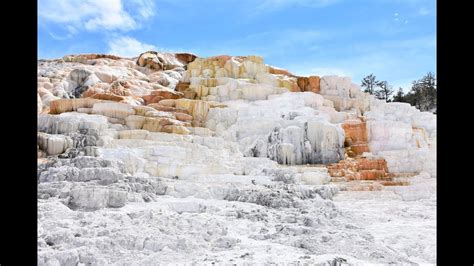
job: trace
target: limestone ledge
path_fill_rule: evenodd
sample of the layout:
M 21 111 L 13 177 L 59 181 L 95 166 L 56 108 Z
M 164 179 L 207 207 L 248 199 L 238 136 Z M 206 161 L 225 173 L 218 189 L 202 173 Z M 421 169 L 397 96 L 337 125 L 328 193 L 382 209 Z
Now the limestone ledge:
M 151 104 L 147 106 L 138 106 L 124 103 L 88 98 L 82 98 L 80 99 L 60 99 L 51 102 L 50 114 L 58 114 L 68 112 L 76 112 L 106 116 L 109 122 L 126 125 L 132 129 L 146 129 L 152 131 L 160 131 L 181 134 L 188 134 L 191 132 L 185 127 L 195 126 L 199 127 L 204 125 L 208 113 L 211 108 L 216 108 L 223 107 L 226 105 L 216 103 L 197 100 L 183 99 L 166 99 L 161 106 L 161 101 L 157 104 Z

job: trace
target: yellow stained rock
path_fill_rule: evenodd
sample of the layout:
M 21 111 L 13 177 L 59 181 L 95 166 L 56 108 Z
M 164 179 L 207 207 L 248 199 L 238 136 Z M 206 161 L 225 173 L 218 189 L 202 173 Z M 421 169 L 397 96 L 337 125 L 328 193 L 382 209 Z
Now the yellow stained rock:
M 179 121 L 174 119 L 166 118 L 150 117 L 146 117 L 144 122 L 143 129 L 146 130 L 153 132 L 163 132 L 163 128 L 164 126 L 173 125 L 179 125 L 183 124 Z
M 149 106 L 133 106 L 134 111 L 135 109 L 136 115 L 144 116 L 146 112 L 151 111 L 155 111 L 155 109 L 153 107 Z
M 90 97 L 90 98 L 104 100 L 108 100 L 118 102 L 122 101 L 126 99 L 125 97 L 112 94 L 102 93 L 97 93 L 91 96 Z
M 185 110 L 186 111 L 193 116 L 194 120 L 200 122 L 204 122 L 207 116 L 210 106 L 208 102 L 200 100 L 181 99 L 177 99 L 179 100 L 176 100 L 176 108 L 181 110 Z
M 125 124 L 131 129 L 142 129 L 143 126 L 145 121 L 145 117 L 140 115 L 131 115 L 125 118 Z
M 146 139 L 146 138 L 150 133 L 146 130 L 136 129 L 134 130 L 127 130 L 119 131 L 118 134 L 119 139 Z
M 185 135 L 187 135 L 191 133 L 189 129 L 188 130 L 185 126 L 177 125 L 166 125 L 168 126 L 163 126 L 162 132 L 178 134 Z
M 158 103 L 153 103 L 146 106 L 154 109 L 155 110 L 168 112 L 172 112 L 176 111 L 176 108 L 174 107 L 162 105 Z
M 92 108 L 94 104 L 103 102 L 101 101 L 103 100 L 88 98 L 81 98 L 77 99 L 62 99 L 54 100 L 50 102 L 50 114 L 58 114 L 66 112 L 70 112 L 77 111 L 78 108 Z
M 160 105 L 174 107 L 176 106 L 176 100 L 172 99 L 163 99 L 165 100 L 161 100 L 159 103 Z
M 193 119 L 194 118 L 190 115 L 183 113 L 177 112 L 175 112 L 173 113 L 177 120 L 184 121 L 192 121 Z

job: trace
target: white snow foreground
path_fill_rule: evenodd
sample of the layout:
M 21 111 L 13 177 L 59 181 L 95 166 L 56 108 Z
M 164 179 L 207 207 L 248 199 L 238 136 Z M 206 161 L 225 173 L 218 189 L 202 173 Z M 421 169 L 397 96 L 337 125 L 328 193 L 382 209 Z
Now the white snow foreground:
M 203 59 L 188 64 L 187 70 L 178 65 L 174 70 L 156 71 L 158 67 L 164 68 L 162 59 L 153 71 L 130 60 L 96 59 L 94 65 L 90 61 L 43 64 L 40 68 L 38 130 L 38 144 L 41 155 L 38 161 L 38 265 L 103 265 L 222 264 L 267 263 L 290 264 L 304 263 L 320 265 L 355 264 L 436 264 L 436 116 L 415 109 L 407 104 L 382 102 L 362 92 L 350 79 L 332 76 L 321 77 L 321 92 L 290 92 L 292 78 L 269 72 L 269 68 L 257 57 L 242 59 L 231 57 L 220 67 Z M 158 75 L 171 88 L 177 87 L 178 80 L 191 83 L 190 88 L 198 92 L 199 102 L 190 114 L 199 118 L 199 126 L 176 123 L 172 133 L 157 132 L 152 126 L 144 127 L 150 116 L 141 114 L 136 107 L 144 104 L 135 98 L 128 98 L 119 104 L 92 103 L 89 107 L 72 107 L 60 114 L 48 114 L 43 104 L 71 94 L 80 95 L 79 86 L 97 86 L 102 89 L 121 79 L 128 80 L 133 94 L 145 95 L 155 84 Z M 340 123 L 362 115 L 366 118 L 370 153 L 365 155 L 385 158 L 389 171 L 404 176 L 414 173 L 409 186 L 388 186 L 379 191 L 347 191 L 341 183 L 333 182 L 324 164 L 337 162 L 346 158 L 344 151 L 345 134 Z M 86 76 L 78 79 L 72 71 L 79 66 L 87 69 Z M 221 102 L 223 106 L 202 110 L 202 102 Z M 176 107 L 181 103 L 168 99 L 157 102 Z M 179 114 L 175 113 L 166 119 L 178 119 Z M 165 115 L 152 110 L 153 117 Z

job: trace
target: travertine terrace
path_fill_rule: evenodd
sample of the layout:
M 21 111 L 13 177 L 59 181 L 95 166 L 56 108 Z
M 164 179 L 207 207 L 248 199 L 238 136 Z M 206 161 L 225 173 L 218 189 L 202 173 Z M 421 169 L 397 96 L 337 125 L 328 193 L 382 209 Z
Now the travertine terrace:
M 436 115 L 420 111 L 406 103 L 387 103 L 361 91 L 347 76 L 298 76 L 278 67 L 266 65 L 262 57 L 222 55 L 204 58 L 188 53 L 164 53 L 149 51 L 131 58 L 97 54 L 63 56 L 60 60 L 38 60 L 38 265 L 148 265 L 178 263 L 216 264 L 267 263 L 306 263 L 323 265 L 337 262 L 358 263 L 420 263 L 435 264 L 436 196 Z

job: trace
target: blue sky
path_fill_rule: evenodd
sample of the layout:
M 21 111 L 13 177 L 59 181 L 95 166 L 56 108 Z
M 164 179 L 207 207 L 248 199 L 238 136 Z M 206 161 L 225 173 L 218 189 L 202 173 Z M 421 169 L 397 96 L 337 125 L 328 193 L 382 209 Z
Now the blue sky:
M 413 80 L 420 78 L 429 71 L 436 73 L 436 1 L 422 0 L 226 0 L 38 0 L 38 58 L 58 58 L 67 54 L 88 53 L 111 53 L 127 57 L 134 57 L 146 50 L 168 51 L 172 52 L 185 51 L 204 57 L 222 54 L 235 55 L 260 55 L 264 57 L 265 63 L 287 69 L 296 75 L 325 75 L 332 74 L 350 76 L 357 85 L 365 75 L 373 73 L 381 80 L 386 80 L 396 89 L 400 86 L 407 90 Z

